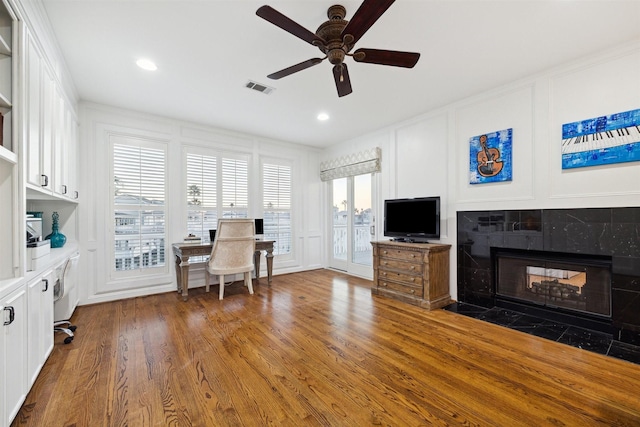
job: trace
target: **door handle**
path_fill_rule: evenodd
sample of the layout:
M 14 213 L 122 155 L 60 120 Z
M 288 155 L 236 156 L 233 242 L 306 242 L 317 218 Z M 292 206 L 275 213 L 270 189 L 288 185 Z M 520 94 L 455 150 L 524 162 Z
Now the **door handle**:
M 15 317 L 15 311 L 13 306 L 7 306 L 9 307 L 4 307 L 5 312 L 6 311 L 9 311 L 9 321 L 5 320 L 3 324 L 6 326 L 6 325 L 10 325 L 14 321 Z

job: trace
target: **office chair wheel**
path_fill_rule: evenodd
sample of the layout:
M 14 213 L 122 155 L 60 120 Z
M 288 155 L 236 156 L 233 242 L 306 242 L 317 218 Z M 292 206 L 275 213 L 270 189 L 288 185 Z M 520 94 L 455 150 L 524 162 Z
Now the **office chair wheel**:
M 76 325 L 72 325 L 67 328 L 73 332 L 75 332 L 77 328 L 77 326 Z
M 72 342 L 73 341 L 73 337 L 66 337 L 64 340 L 64 344 L 68 344 Z

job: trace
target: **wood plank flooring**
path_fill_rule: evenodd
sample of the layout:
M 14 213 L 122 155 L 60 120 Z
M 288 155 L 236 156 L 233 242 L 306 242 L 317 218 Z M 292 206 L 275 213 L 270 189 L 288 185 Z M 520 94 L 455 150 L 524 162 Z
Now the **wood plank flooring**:
M 238 282 L 225 291 L 225 299 L 219 302 L 215 288 L 208 295 L 201 289 L 192 290 L 186 303 L 175 292 L 77 308 L 73 320 L 79 327 L 73 344 L 62 345 L 63 335 L 56 336 L 56 346 L 15 421 L 13 426 L 366 426 L 370 425 L 585 426 L 597 425 L 640 426 L 640 366 L 543 339 L 442 310 L 429 311 L 370 294 L 371 282 L 326 270 L 275 276 L 270 287 L 263 280 L 252 297 Z

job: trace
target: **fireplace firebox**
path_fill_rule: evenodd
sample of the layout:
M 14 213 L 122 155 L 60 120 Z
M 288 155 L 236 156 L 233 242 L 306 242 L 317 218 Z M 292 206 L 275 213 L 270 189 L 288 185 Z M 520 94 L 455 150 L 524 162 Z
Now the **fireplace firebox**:
M 612 266 L 611 257 L 601 256 L 584 256 L 563 253 L 502 248 L 495 248 L 491 251 L 493 263 L 495 294 L 497 299 L 510 300 L 520 303 L 550 308 L 596 318 L 611 318 L 611 272 Z

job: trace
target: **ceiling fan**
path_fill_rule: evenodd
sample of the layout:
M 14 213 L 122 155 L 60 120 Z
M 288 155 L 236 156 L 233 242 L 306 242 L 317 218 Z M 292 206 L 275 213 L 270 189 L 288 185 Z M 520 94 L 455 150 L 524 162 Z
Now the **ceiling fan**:
M 272 79 L 279 79 L 321 63 L 326 58 L 333 65 L 333 73 L 339 98 L 349 94 L 352 90 L 347 65 L 343 62 L 346 56 L 351 56 L 357 62 L 369 63 L 409 68 L 414 67 L 420 57 L 419 53 L 360 48 L 350 53 L 356 43 L 392 4 L 396 0 L 364 0 L 349 22 L 345 20 L 346 8 L 340 5 L 334 5 L 329 8 L 327 13 L 329 20 L 321 24 L 314 34 L 289 18 L 267 5 L 261 7 L 256 11 L 257 15 L 308 43 L 319 48 L 326 57 L 320 58 L 313 58 L 268 75 Z

